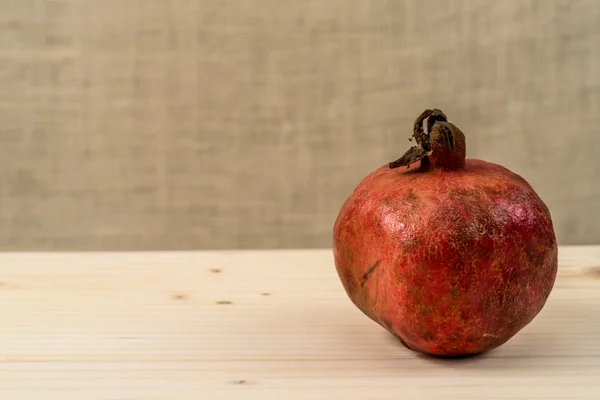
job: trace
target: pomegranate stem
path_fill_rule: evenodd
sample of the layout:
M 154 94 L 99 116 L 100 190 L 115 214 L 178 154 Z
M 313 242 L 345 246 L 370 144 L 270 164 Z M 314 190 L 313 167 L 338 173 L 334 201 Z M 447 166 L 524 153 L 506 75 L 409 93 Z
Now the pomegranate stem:
M 435 169 L 459 169 L 464 167 L 466 146 L 464 134 L 454 125 L 448 121 L 446 116 L 440 109 L 426 109 L 415 121 L 413 127 L 413 134 L 410 140 L 415 139 L 417 145 L 410 148 L 403 156 L 396 160 L 389 163 L 389 168 L 393 169 L 403 166 L 409 168 L 411 164 L 421 161 L 421 171 L 427 171 L 432 167 Z

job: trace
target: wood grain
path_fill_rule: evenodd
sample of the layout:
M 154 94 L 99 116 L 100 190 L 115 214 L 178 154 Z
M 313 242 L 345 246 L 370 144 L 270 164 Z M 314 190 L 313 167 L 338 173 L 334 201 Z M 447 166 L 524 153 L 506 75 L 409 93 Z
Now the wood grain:
M 215 399 L 469 399 L 600 399 L 600 247 L 561 247 L 560 270 L 555 288 L 543 312 L 513 339 L 500 348 L 481 357 L 451 361 L 421 356 L 408 350 L 351 305 L 338 281 L 330 250 L 160 253 L 0 254 L 0 347 L 0 399 L 170 400 Z

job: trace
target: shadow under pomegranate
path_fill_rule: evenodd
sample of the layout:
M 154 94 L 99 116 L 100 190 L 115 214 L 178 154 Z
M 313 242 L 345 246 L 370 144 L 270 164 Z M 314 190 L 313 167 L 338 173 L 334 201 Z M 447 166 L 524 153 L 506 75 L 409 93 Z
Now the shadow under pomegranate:
M 443 355 L 438 355 L 426 353 L 419 350 L 410 348 L 404 341 L 403 339 L 398 336 L 391 334 L 387 332 L 386 338 L 390 341 L 397 346 L 399 346 L 403 349 L 410 352 L 409 354 L 416 356 L 416 357 L 431 361 L 439 361 L 443 362 L 447 361 L 450 362 L 454 360 L 473 360 L 485 358 L 489 355 L 491 351 L 460 355 L 451 355 L 447 356 Z

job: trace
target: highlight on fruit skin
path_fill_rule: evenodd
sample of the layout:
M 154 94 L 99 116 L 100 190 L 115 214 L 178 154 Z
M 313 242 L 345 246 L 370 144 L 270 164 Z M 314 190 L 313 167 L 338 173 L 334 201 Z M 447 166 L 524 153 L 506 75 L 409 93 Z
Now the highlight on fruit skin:
M 558 249 L 551 216 L 547 207 L 526 180 L 500 165 L 480 160 L 466 158 L 466 137 L 439 109 L 427 109 L 417 118 L 413 126 L 413 138 L 416 144 L 397 160 L 383 165 L 363 178 L 341 207 L 333 228 L 333 250 L 336 269 L 347 295 L 357 308 L 396 337 L 407 347 L 418 352 L 447 357 L 465 356 L 485 352 L 503 345 L 534 319 L 543 308 L 553 288 L 558 268 Z

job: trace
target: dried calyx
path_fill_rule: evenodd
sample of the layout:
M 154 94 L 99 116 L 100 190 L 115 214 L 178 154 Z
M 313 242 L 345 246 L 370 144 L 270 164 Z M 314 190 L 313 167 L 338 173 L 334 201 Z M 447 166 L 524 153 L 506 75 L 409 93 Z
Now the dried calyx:
M 446 116 L 440 109 L 426 109 L 415 121 L 413 129 L 413 134 L 410 140 L 415 139 L 417 145 L 412 147 L 401 157 L 395 161 L 389 163 L 389 167 L 393 169 L 403 166 L 410 167 L 411 164 L 421 161 L 420 170 L 425 171 L 432 169 L 443 169 L 447 170 L 464 168 L 466 151 L 465 137 L 461 130 L 453 124 L 448 121 Z

